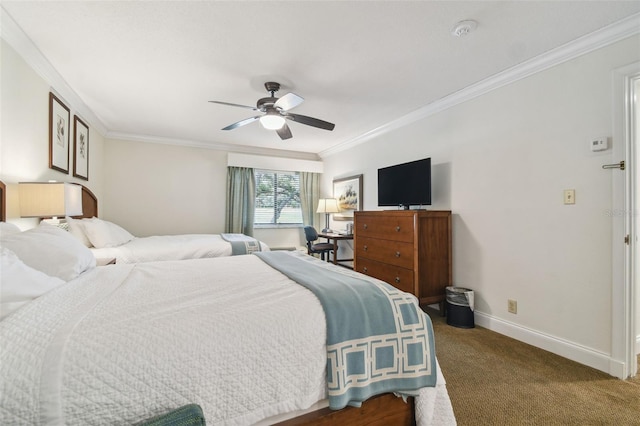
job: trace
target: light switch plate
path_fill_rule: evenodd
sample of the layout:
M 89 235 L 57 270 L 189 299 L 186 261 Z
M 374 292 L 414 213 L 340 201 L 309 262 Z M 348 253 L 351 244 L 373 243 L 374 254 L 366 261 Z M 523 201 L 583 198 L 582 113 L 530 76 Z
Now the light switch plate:
M 571 204 L 575 204 L 575 190 L 573 189 L 568 189 L 564 190 L 564 204 L 567 205 Z

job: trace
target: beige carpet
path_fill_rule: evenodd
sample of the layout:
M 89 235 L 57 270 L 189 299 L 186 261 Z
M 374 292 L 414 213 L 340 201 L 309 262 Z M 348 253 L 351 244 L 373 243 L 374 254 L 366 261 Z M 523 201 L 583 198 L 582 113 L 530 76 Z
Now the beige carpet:
M 439 311 L 426 309 L 434 323 L 437 356 L 444 374 L 458 425 L 640 425 L 640 375 L 625 381 L 614 378 L 604 373 L 480 327 L 465 329 L 448 326 Z

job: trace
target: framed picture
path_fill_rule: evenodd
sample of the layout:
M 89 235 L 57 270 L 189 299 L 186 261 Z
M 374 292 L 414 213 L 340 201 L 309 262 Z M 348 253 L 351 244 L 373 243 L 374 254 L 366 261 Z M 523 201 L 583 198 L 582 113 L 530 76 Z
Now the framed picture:
M 333 215 L 334 220 L 353 220 L 354 211 L 362 210 L 363 174 L 340 179 L 335 179 L 333 182 L 333 196 L 338 200 L 338 204 L 341 212 Z
M 74 115 L 74 149 L 73 172 L 73 176 L 86 180 L 88 180 L 89 158 L 89 128 L 81 119 Z
M 70 112 L 69 108 L 62 103 L 54 94 L 50 92 L 49 101 L 49 164 L 50 168 L 68 174 L 69 172 L 69 144 Z

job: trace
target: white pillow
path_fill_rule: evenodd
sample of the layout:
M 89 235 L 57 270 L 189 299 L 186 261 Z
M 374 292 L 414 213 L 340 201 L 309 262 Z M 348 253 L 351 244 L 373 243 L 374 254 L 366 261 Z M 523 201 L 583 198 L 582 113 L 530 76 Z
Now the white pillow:
M 29 266 L 50 276 L 57 277 L 65 281 L 69 281 L 75 278 L 83 272 L 96 266 L 96 260 L 91 251 L 69 233 L 51 225 L 41 223 L 38 227 L 16 234 L 0 237 L 0 246 L 7 248 L 15 253 L 22 262 Z
M 2 284 L 0 287 L 0 319 L 2 319 L 23 305 L 49 291 L 64 283 L 60 278 L 49 276 L 24 264 L 10 249 L 0 247 L 0 276 Z
M 75 237 L 80 241 L 87 247 L 92 247 L 92 244 L 88 238 L 84 229 L 84 225 L 82 220 L 74 219 L 70 217 L 66 217 L 65 219 L 68 224 L 68 231 Z
M 97 248 L 103 248 L 116 247 L 134 239 L 135 237 L 123 228 L 111 222 L 110 222 L 96 218 L 90 219 L 83 219 L 82 224 L 83 222 L 85 232 L 92 245 Z
M 4 222 L 0 222 L 0 237 L 7 235 L 9 235 L 21 232 L 21 231 L 15 224 Z

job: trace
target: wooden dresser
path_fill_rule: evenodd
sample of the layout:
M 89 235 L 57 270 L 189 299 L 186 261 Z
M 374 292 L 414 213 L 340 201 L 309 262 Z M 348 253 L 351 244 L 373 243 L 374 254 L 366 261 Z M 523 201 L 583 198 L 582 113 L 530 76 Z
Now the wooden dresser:
M 445 297 L 445 287 L 452 285 L 452 256 L 451 211 L 414 210 L 395 210 L 391 211 L 355 211 L 354 222 L 354 270 L 382 280 L 402 290 L 417 295 L 421 305 L 437 303 L 443 304 Z

